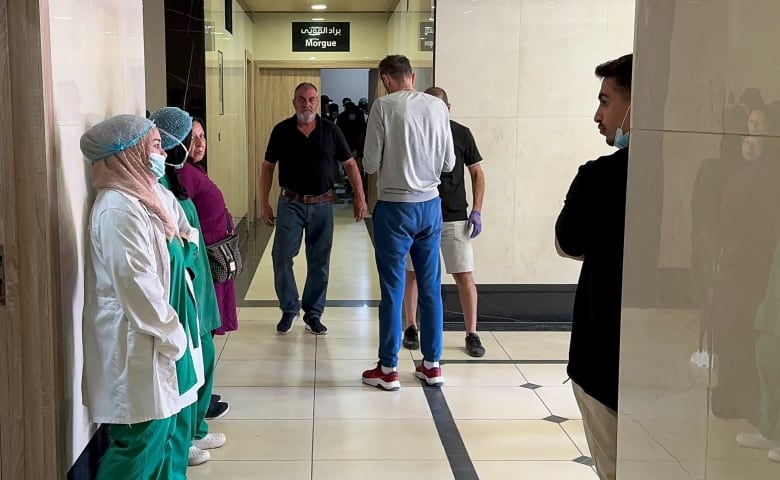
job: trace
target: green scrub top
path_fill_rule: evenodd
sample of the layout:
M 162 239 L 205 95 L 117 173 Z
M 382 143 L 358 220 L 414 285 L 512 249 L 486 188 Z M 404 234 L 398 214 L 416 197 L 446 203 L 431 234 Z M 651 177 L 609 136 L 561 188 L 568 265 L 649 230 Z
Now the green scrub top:
M 192 268 L 195 275 L 193 282 L 198 312 L 200 316 L 200 336 L 210 335 L 211 331 L 218 329 L 221 325 L 221 320 L 208 259 L 202 233 L 199 237 L 199 249 Z M 201 226 L 194 203 L 189 199 L 178 201 L 183 210 L 190 225 L 200 232 Z M 160 179 L 160 184 L 170 190 L 168 180 L 165 176 Z
M 184 275 L 190 275 L 187 271 L 188 262 L 194 262 L 194 245 L 176 236 L 167 242 L 170 259 L 171 270 L 170 291 L 170 304 L 177 313 L 189 341 L 196 347 L 200 344 L 200 337 L 197 328 L 197 311 L 194 298 L 191 294 Z M 188 347 L 184 356 L 176 362 L 176 366 L 178 379 L 179 393 L 182 394 L 190 390 L 197 382 L 197 376 L 191 351 Z

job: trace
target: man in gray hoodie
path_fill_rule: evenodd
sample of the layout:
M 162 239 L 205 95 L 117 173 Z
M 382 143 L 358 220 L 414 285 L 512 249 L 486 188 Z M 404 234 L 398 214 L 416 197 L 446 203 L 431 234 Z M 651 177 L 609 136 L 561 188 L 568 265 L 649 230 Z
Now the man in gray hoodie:
M 377 99 L 372 107 L 367 126 L 363 163 L 366 174 L 377 173 L 378 200 L 373 213 L 375 254 L 381 289 L 379 312 L 379 361 L 376 368 L 363 372 L 362 383 L 388 390 L 399 390 L 397 364 L 402 332 L 401 316 L 405 281 L 405 257 L 410 255 L 417 277 L 421 318 L 420 345 L 424 360 L 415 372 L 416 376 L 432 386 L 440 386 L 444 381 L 439 363 L 442 349 L 442 327 L 443 317 L 440 285 L 441 279 L 439 256 L 442 221 L 441 202 L 438 191 L 442 171 L 451 172 L 456 162 L 447 106 L 435 97 L 414 90 L 415 75 L 408 59 L 401 55 L 389 55 L 379 63 L 379 72 L 388 95 Z

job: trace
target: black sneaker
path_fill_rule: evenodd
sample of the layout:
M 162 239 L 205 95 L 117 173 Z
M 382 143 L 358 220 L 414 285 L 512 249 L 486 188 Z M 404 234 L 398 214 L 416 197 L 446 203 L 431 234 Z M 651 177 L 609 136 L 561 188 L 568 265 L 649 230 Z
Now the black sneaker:
M 327 328 L 321 322 L 319 317 L 311 317 L 304 320 L 305 326 L 305 330 L 315 335 L 325 335 L 327 332 Z
M 208 408 L 205 417 L 208 420 L 213 420 L 218 419 L 223 417 L 227 414 L 229 410 L 229 406 L 227 402 L 218 402 Z
M 480 357 L 484 356 L 485 352 L 485 348 L 482 346 L 480 338 L 477 333 L 468 333 L 465 339 L 465 348 L 468 354 L 473 357 Z
M 411 350 L 415 350 L 419 349 L 419 341 L 418 330 L 416 326 L 410 326 L 404 331 L 403 342 L 403 346 L 407 349 Z
M 211 394 L 210 404 L 213 404 L 219 402 L 221 399 L 221 395 L 217 394 Z
M 281 318 L 277 325 L 277 332 L 283 335 L 289 333 L 293 328 L 293 324 L 294 320 L 298 317 L 297 313 L 283 313 Z

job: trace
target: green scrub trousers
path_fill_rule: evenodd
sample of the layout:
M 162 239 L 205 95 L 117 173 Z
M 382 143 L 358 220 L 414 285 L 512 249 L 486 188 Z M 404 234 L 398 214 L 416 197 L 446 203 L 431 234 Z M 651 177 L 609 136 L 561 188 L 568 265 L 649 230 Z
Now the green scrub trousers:
M 761 332 L 756 342 L 756 359 L 760 382 L 761 406 L 759 424 L 759 429 L 764 438 L 780 442 L 780 338 L 766 332 Z
M 209 431 L 205 417 L 210 404 L 213 385 L 215 362 L 215 346 L 211 332 L 222 326 L 205 244 L 201 233 L 199 240 L 199 250 L 192 266 L 195 276 L 193 283 L 195 293 L 200 324 L 200 339 L 202 347 L 205 380 L 204 384 L 198 391 L 197 407 L 193 410 L 194 417 L 192 421 L 192 439 L 203 439 Z M 195 206 L 191 199 L 178 200 L 190 225 L 200 231 L 201 227 Z M 167 187 L 167 178 L 166 182 L 160 182 Z
M 204 335 L 201 335 L 201 341 L 204 367 L 205 381 L 204 385 L 198 390 L 198 400 L 194 411 L 195 417 L 193 420 L 193 438 L 198 440 L 204 438 L 209 432 L 208 425 L 205 419 L 206 414 L 210 404 L 214 377 L 215 345 L 210 331 Z
M 168 242 L 171 265 L 170 300 L 171 305 L 177 313 L 189 340 L 196 349 L 199 345 L 200 337 L 197 322 L 197 310 L 194 299 L 186 282 L 185 276 L 190 274 L 186 270 L 192 266 L 196 247 L 188 242 L 182 243 L 177 237 Z M 183 407 L 174 420 L 175 426 L 175 432 L 172 441 L 172 471 L 171 480 L 185 479 L 192 436 L 193 410 L 197 402 Z M 179 393 L 184 394 L 197 384 L 197 376 L 191 351 L 188 347 L 185 356 L 177 362 L 177 373 L 179 385 Z
M 176 415 L 165 419 L 127 425 L 119 424 L 113 424 L 109 426 L 110 444 L 99 464 L 96 479 L 101 480 L 169 480 L 172 476 L 172 438 L 174 434 Z

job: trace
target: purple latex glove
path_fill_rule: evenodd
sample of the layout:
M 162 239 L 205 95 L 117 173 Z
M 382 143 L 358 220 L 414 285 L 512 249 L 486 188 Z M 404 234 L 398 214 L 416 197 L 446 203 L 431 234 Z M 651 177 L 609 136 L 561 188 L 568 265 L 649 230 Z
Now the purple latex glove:
M 475 238 L 481 233 L 482 227 L 481 213 L 477 210 L 472 210 L 468 218 L 467 226 L 467 230 L 471 230 L 470 238 Z

